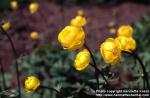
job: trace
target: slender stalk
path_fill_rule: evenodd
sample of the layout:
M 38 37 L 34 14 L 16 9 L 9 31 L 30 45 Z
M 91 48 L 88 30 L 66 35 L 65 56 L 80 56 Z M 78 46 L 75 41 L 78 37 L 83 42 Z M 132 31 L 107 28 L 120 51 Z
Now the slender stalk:
M 143 79 L 144 77 L 145 80 L 148 88 L 150 91 L 150 87 L 148 77 L 148 73 L 147 73 L 144 65 L 142 61 L 138 55 L 133 51 L 132 52 L 132 53 L 136 58 L 139 62 L 142 68 L 144 75 Z
M 87 45 L 85 44 L 84 43 L 85 48 L 89 51 L 93 62 L 94 63 L 90 65 L 92 65 L 93 68 L 94 66 L 95 72 L 95 76 L 97 83 L 97 89 L 99 89 L 99 83 L 100 85 L 99 81 L 98 68 L 97 68 L 95 60 L 93 55 L 91 51 Z
M 97 74 L 101 74 L 102 77 L 108 86 L 109 86 L 109 84 L 106 78 L 105 77 L 103 72 L 97 68 L 98 70 L 97 69 Z M 91 63 L 90 64 L 91 66 L 95 66 Z
M 144 65 L 141 59 L 137 54 L 137 52 L 136 54 L 133 50 L 130 54 L 130 52 L 123 51 L 124 53 L 129 54 L 135 57 L 139 62 L 142 68 L 144 76 L 143 78 L 143 82 L 146 81 L 147 86 L 150 91 L 150 87 L 148 77 L 148 73 L 147 73 Z
M 0 69 L 2 77 L 3 89 L 4 91 L 6 88 L 6 84 L 5 77 L 4 68 L 2 63 L 0 59 Z
M 14 56 L 16 60 L 15 62 L 16 64 L 15 68 L 16 68 L 17 77 L 17 81 L 19 96 L 18 94 L 19 98 L 21 98 L 21 90 L 20 79 L 19 74 L 20 76 L 19 69 L 19 65 L 17 61 L 17 52 L 15 48 L 14 44 L 11 38 L 7 32 L 1 27 L 3 26 L 0 26 L 1 31 L 6 35 L 9 41 L 14 54 Z
M 54 91 L 58 94 L 59 94 L 60 97 L 65 98 L 65 96 L 63 95 L 64 94 L 59 91 L 51 87 L 49 87 L 41 85 L 39 88 L 44 89 L 46 89 Z
M 98 79 L 100 73 L 102 77 L 103 78 L 107 85 L 108 87 L 109 85 L 109 84 L 103 73 L 97 68 L 96 63 L 96 62 L 92 53 L 89 47 L 85 44 L 84 45 L 84 46 L 90 53 L 93 63 L 94 64 L 90 64 L 93 68 L 94 66 L 95 71 L 95 75 L 97 82 L 98 86 L 97 89 L 99 89 L 99 77 Z

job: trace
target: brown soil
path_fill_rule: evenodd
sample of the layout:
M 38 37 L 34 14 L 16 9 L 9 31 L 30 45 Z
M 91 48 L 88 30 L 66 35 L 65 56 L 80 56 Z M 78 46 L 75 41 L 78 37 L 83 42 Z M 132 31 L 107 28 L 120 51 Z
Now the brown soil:
M 12 38 L 16 48 L 19 56 L 23 54 L 27 54 L 31 52 L 34 47 L 33 48 L 33 43 L 31 39 L 30 38 L 30 32 L 35 31 L 40 32 L 42 39 L 41 43 L 49 42 L 53 41 L 57 41 L 57 36 L 60 30 L 65 26 L 62 25 L 68 25 L 71 18 L 75 17 L 76 15 L 77 10 L 82 9 L 83 9 L 88 20 L 88 23 L 86 27 L 85 27 L 87 35 L 86 40 L 89 46 L 94 50 L 98 50 L 99 48 L 99 44 L 103 41 L 108 37 L 113 35 L 108 33 L 109 31 L 108 23 L 111 21 L 115 21 L 116 23 L 114 26 L 116 29 L 119 25 L 124 24 L 128 24 L 139 19 L 139 18 L 147 12 L 150 11 L 150 6 L 142 4 L 131 3 L 129 2 L 118 5 L 112 6 L 87 6 L 89 5 L 83 6 L 65 6 L 63 7 L 64 13 L 62 10 L 60 6 L 50 2 L 46 1 L 42 2 L 41 0 L 40 4 L 40 8 L 38 12 L 33 15 L 30 14 L 27 6 L 20 9 L 16 11 L 5 13 L 1 13 L 0 16 L 1 20 L 4 19 L 10 19 L 13 23 L 11 28 L 12 29 L 8 31 Z M 13 58 L 13 54 L 9 43 L 6 37 L 3 37 L 3 40 L 0 41 L 0 56 L 2 60 L 2 63 L 8 68 L 9 65 L 12 65 Z M 62 17 L 62 11 L 64 14 L 64 20 Z

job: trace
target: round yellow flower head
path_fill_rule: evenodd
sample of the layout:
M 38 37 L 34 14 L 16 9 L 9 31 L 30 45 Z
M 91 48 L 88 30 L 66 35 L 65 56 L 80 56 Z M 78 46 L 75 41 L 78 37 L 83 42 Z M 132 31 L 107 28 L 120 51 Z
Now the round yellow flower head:
M 38 8 L 39 8 L 39 4 L 34 2 L 35 3 L 31 3 L 29 6 L 29 10 L 31 14 L 35 14 L 33 13 L 37 12 Z
M 58 38 L 59 42 L 60 42 L 64 49 L 73 50 L 74 50 L 78 49 L 82 47 L 84 43 L 85 34 L 82 28 L 81 27 L 67 26 L 59 33 Z
M 30 36 L 32 40 L 38 40 L 39 38 L 39 33 L 37 32 L 31 32 Z
M 85 49 L 81 51 L 76 55 L 76 57 L 74 61 L 74 65 L 76 69 L 76 70 L 80 71 L 86 68 L 90 62 L 90 54 L 88 50 L 86 49 Z
M 123 25 L 119 27 L 118 32 L 118 36 L 122 36 L 131 37 L 133 33 L 133 28 L 129 25 Z
M 121 46 L 121 50 L 131 52 L 131 51 L 136 49 L 136 42 L 132 37 L 118 36 L 115 40 L 119 42 Z
M 84 15 L 84 11 L 81 9 L 80 8 L 77 12 L 77 15 L 82 16 Z
M 100 52 L 105 62 L 111 64 L 115 64 L 120 62 L 121 58 L 121 50 L 120 43 L 116 42 L 113 38 L 107 38 L 109 39 L 105 39 L 107 40 L 101 44 L 100 47 Z
M 11 23 L 9 21 L 5 23 L 2 25 L 2 28 L 6 31 L 10 29 L 11 25 Z
M 70 26 L 74 26 L 81 27 L 85 25 L 86 25 L 87 21 L 86 21 L 85 17 L 80 16 L 76 16 L 74 19 L 72 19 L 70 24 L 72 25 Z
M 27 77 L 27 79 L 25 81 L 25 91 L 29 93 L 30 92 L 35 91 L 40 85 L 40 81 L 37 77 L 33 76 L 31 76 Z
M 18 2 L 16 1 L 11 1 L 11 4 L 10 2 L 11 9 L 16 10 L 18 9 Z

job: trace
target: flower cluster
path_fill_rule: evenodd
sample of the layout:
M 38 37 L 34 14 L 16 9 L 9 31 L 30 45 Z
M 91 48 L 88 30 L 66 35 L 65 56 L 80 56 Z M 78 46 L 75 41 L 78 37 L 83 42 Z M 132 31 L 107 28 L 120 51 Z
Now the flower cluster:
M 85 17 L 79 15 L 79 16 L 76 17 L 71 20 L 70 25 L 65 27 L 59 34 L 58 37 L 58 41 L 60 42 L 64 49 L 67 49 L 73 51 L 79 49 L 83 46 L 85 41 L 84 42 L 85 38 L 85 33 L 83 29 L 83 26 L 85 26 L 87 22 L 85 18 Z M 74 63 L 76 70 L 80 71 L 86 68 L 90 62 L 90 54 L 88 50 L 87 49 L 83 49 L 83 50 L 79 52 L 76 56 L 75 61 L 74 59 Z
M 122 26 L 118 29 L 118 37 L 116 39 L 119 43 L 120 41 L 121 49 L 122 51 L 126 51 L 130 52 L 134 50 L 135 50 L 136 46 L 136 42 L 132 36 L 133 34 L 133 28 L 131 26 L 127 25 L 127 26 L 124 25 Z
M 63 49 L 73 51 L 80 49 L 78 53 L 76 55 L 74 61 L 74 66 L 76 70 L 81 71 L 85 69 L 88 65 L 92 65 L 95 69 L 95 73 L 97 84 L 97 88 L 99 88 L 99 75 L 101 74 L 103 78 L 107 84 L 108 87 L 109 85 L 109 83 L 105 77 L 105 75 L 97 66 L 92 53 L 85 43 L 85 32 L 83 27 L 87 24 L 87 21 L 85 17 L 83 16 L 84 14 L 83 10 L 80 10 L 76 13 L 78 14 L 75 18 L 71 19 L 70 24 L 63 28 L 59 34 L 58 36 L 58 40 L 63 48 Z M 102 57 L 106 63 L 111 64 L 116 64 L 120 62 L 121 62 L 122 54 L 123 50 L 124 51 L 127 53 L 131 54 L 138 60 L 142 67 L 143 71 L 143 76 L 146 81 L 148 88 L 150 88 L 149 85 L 147 74 L 145 68 L 144 70 L 144 65 L 140 59 L 139 59 L 138 55 L 134 54 L 136 52 L 132 52 L 136 49 L 136 42 L 134 38 L 133 37 L 133 28 L 129 25 L 124 25 L 120 26 L 117 32 L 117 37 L 115 38 L 108 38 L 101 44 L 100 45 L 99 50 Z M 27 93 L 29 93 L 35 91 L 39 88 L 48 88 L 48 87 L 43 86 L 42 87 L 41 82 L 37 77 L 33 76 L 28 76 L 25 80 L 24 84 L 24 88 Z M 29 10 L 30 14 L 33 14 L 37 12 L 39 8 L 39 4 L 35 2 L 31 2 L 29 6 Z M 11 43 L 11 40 L 6 31 L 10 29 L 11 25 L 12 24 L 8 21 L 2 25 L 2 30 L 7 36 Z M 40 37 L 40 34 L 37 32 L 31 32 L 30 37 L 33 41 L 39 41 Z M 17 0 L 13 0 L 10 5 L 13 10 L 17 10 L 18 6 L 18 2 Z M 116 31 L 116 29 L 112 28 L 110 30 L 111 33 L 115 33 Z M 112 22 L 109 24 L 111 28 L 116 23 Z M 18 82 L 18 88 L 20 88 L 19 85 L 19 75 L 17 76 Z M 58 94 L 59 92 L 53 88 L 49 88 L 50 89 L 56 91 Z M 93 62 L 91 64 L 91 57 Z M 16 73 L 19 74 L 17 67 L 16 68 L 18 72 Z M 12 48 L 14 48 L 13 46 L 12 44 Z M 18 67 L 18 63 L 16 63 L 17 65 Z M 84 46 L 85 48 L 82 47 Z
M 118 30 L 117 37 L 115 38 L 109 38 L 104 41 L 100 46 L 100 52 L 105 62 L 111 64 L 115 64 L 120 62 L 121 60 L 121 52 L 123 51 L 132 52 L 136 47 L 136 42 L 132 36 L 133 32 L 133 28 L 129 25 L 122 25 L 124 26 L 120 26 Z M 59 33 L 58 38 L 59 41 L 65 50 L 66 49 L 71 50 L 71 51 L 76 50 L 82 47 L 84 43 L 85 35 L 84 31 L 82 27 L 86 24 L 86 20 L 85 18 L 81 16 L 78 16 L 71 20 L 71 21 L 69 26 L 67 26 Z M 79 53 L 78 53 L 75 59 L 75 63 L 74 64 L 76 69 L 78 70 L 82 70 L 85 68 L 86 68 L 90 61 L 90 54 L 88 50 L 83 50 Z
M 100 52 L 102 56 L 106 63 L 113 64 L 119 63 L 121 60 L 121 51 L 124 51 L 131 52 L 136 49 L 136 42 L 132 36 L 133 32 L 133 30 L 131 26 L 127 25 L 122 25 L 124 26 L 120 26 L 118 30 L 117 37 L 115 39 L 111 38 L 106 39 L 106 41 L 101 44 L 100 47 Z
M 79 10 L 78 12 L 78 16 L 74 17 L 76 18 L 71 19 L 70 24 L 63 28 L 60 32 L 58 36 L 58 40 L 63 48 L 63 49 L 73 51 L 80 49 L 80 50 L 76 55 L 74 61 L 74 66 L 76 70 L 81 71 L 85 69 L 88 65 L 92 65 L 95 69 L 95 73 L 97 84 L 97 88 L 99 88 L 99 75 L 101 74 L 103 78 L 107 84 L 108 87 L 109 85 L 109 83 L 105 77 L 105 76 L 102 71 L 98 68 L 94 59 L 94 57 L 92 53 L 85 43 L 85 32 L 83 27 L 87 24 L 87 20 L 86 19 L 83 15 L 84 14 L 82 10 Z M 120 26 L 117 32 L 117 37 L 115 38 L 108 38 L 99 46 L 100 53 L 105 62 L 109 64 L 116 64 L 120 62 L 121 62 L 122 54 L 123 51 L 127 52 L 132 54 L 133 52 L 136 48 L 136 42 L 134 38 L 133 37 L 133 28 L 129 25 L 124 25 Z M 25 81 L 24 84 L 24 88 L 27 93 L 37 90 L 39 88 L 48 88 L 41 85 L 41 82 L 37 77 L 33 76 L 28 76 Z M 39 7 L 39 4 L 37 3 L 31 3 L 29 6 L 30 15 L 36 13 Z M 31 32 L 30 37 L 33 41 L 39 41 L 40 35 L 38 32 Z M 2 31 L 7 31 L 11 27 L 11 23 L 9 21 L 2 25 Z M 17 2 L 12 2 L 12 9 L 16 10 L 17 8 Z M 141 67 L 144 69 L 143 71 L 144 73 L 144 77 L 147 78 L 146 72 L 145 70 L 144 67 Z M 117 30 L 112 28 L 111 31 L 113 33 Z M 143 66 L 143 65 L 141 62 L 137 56 L 137 58 L 141 64 Z M 56 90 L 55 90 L 53 88 L 51 88 L 58 93 L 60 93 Z M 91 57 L 93 62 L 91 64 Z M 147 80 L 147 84 L 149 87 L 149 84 Z M 110 25 L 114 25 L 112 22 Z M 85 48 L 82 47 L 84 46 Z M 133 55 L 136 56 L 138 55 Z

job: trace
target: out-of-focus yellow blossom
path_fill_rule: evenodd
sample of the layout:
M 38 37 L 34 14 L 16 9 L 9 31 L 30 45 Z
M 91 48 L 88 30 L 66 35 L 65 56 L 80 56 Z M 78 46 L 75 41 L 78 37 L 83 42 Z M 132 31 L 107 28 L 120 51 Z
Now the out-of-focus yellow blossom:
M 34 15 L 35 11 L 36 13 L 39 8 L 39 4 L 35 2 L 33 4 L 32 2 L 29 6 L 29 10 L 32 15 L 33 13 Z
M 115 64 L 120 62 L 121 58 L 121 50 L 120 43 L 119 43 L 112 38 L 107 38 L 109 39 L 105 39 L 107 40 L 101 44 L 100 47 L 100 52 L 105 62 L 111 64 Z
M 108 27 L 113 27 L 117 24 L 116 23 L 115 21 L 111 21 L 108 23 Z
M 5 23 L 2 25 L 2 28 L 6 31 L 10 29 L 11 25 L 11 23 L 9 21 Z
M 74 50 L 78 49 L 82 47 L 84 43 L 85 34 L 82 28 L 81 27 L 67 26 L 59 33 L 58 38 L 59 42 L 60 42 L 64 49 L 73 50 Z
M 129 25 L 123 25 L 119 27 L 118 32 L 118 36 L 122 36 L 131 37 L 133 33 L 133 28 Z
M 108 31 L 112 34 L 115 34 L 116 33 L 116 29 L 115 28 L 112 28 Z
M 27 79 L 25 81 L 25 91 L 29 93 L 30 92 L 35 91 L 40 85 L 40 81 L 37 77 L 33 76 L 31 76 L 27 77 Z
M 88 50 L 86 49 L 85 49 L 81 51 L 76 55 L 76 59 L 75 57 L 74 63 L 76 70 L 80 71 L 84 69 L 89 65 L 90 61 L 90 54 Z
M 84 11 L 81 9 L 80 8 L 77 12 L 77 15 L 82 16 L 84 15 Z
M 119 42 L 121 46 L 121 50 L 124 51 L 126 51 L 131 52 L 131 51 L 136 49 L 136 42 L 132 37 L 118 36 L 115 40 Z
M 70 24 L 72 25 L 70 26 L 74 26 L 81 27 L 85 25 L 86 25 L 87 21 L 86 21 L 85 17 L 80 16 L 76 16 L 74 19 L 72 19 Z
M 39 38 L 39 33 L 37 32 L 31 32 L 30 36 L 32 40 L 38 40 Z
M 11 9 L 16 10 L 18 9 L 18 2 L 16 1 L 11 1 L 11 4 L 10 2 Z

